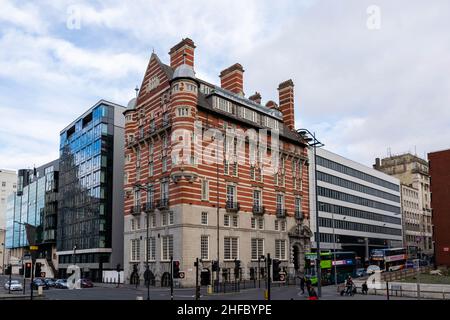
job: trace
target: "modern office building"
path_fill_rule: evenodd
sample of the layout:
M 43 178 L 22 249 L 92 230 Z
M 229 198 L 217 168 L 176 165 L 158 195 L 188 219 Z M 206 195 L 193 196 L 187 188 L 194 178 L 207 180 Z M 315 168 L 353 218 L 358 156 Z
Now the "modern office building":
M 402 203 L 402 212 L 404 224 L 404 242 L 411 258 L 431 258 L 434 252 L 433 246 L 432 233 L 431 201 L 429 169 L 427 161 L 409 153 L 399 155 L 395 155 L 382 159 L 376 158 L 373 168 L 395 177 L 399 179 L 402 185 L 401 191 Z
M 5 259 L 7 258 L 6 247 L 6 230 L 4 229 L 0 229 L 0 273 L 3 274 L 4 274 L 5 268 Z
M 3 273 L 4 267 L 4 261 L 7 255 L 6 251 L 6 209 L 7 201 L 8 197 L 16 191 L 17 185 L 17 174 L 15 170 L 11 170 L 0 169 L 0 273 Z
M 328 250 L 355 251 L 362 261 L 366 260 L 372 249 L 392 247 L 402 247 L 402 226 L 400 196 L 400 181 L 395 178 L 324 149 L 317 149 L 317 181 L 319 218 L 320 248 Z M 311 228 L 315 234 L 314 237 L 313 248 L 317 248 L 316 233 L 315 212 L 316 208 L 315 201 L 311 201 Z M 314 170 L 310 170 L 310 199 L 315 200 L 315 191 Z M 314 156 L 310 153 L 311 168 L 314 168 Z
M 210 284 L 214 281 L 232 281 L 237 278 L 251 279 L 266 275 L 267 270 L 259 260 L 268 253 L 280 262 L 280 266 L 290 277 L 303 270 L 304 253 L 309 250 L 310 234 L 308 226 L 309 199 L 307 146 L 302 136 L 295 131 L 294 118 L 294 84 L 290 79 L 278 85 L 279 97 L 278 104 L 273 101 L 262 104 L 259 92 L 247 98 L 243 91 L 243 67 L 238 63 L 220 72 L 221 85 L 217 86 L 197 78 L 194 71 L 195 45 L 191 39 L 184 39 L 170 50 L 170 65 L 163 64 L 156 54 L 152 54 L 137 98 L 130 101 L 126 111 L 125 192 L 125 276 L 127 282 L 133 282 L 136 276 L 142 278 L 148 262 L 150 283 L 169 285 L 170 257 L 180 262 L 180 270 L 185 272 L 185 278 L 179 279 L 181 287 L 195 284 L 195 258 L 202 260 L 200 279 L 202 284 Z M 214 270 L 212 261 L 218 261 L 220 270 Z
M 428 153 L 430 179 L 431 199 L 434 238 L 435 262 L 437 266 L 445 266 L 450 267 L 450 197 L 450 149 L 447 150 Z
M 38 276 L 42 272 L 51 277 L 56 275 L 57 262 L 56 257 L 56 240 L 55 236 L 56 226 L 56 215 L 54 202 L 57 192 L 59 160 L 55 160 L 37 168 L 31 169 L 22 169 L 18 171 L 17 187 L 17 191 L 8 197 L 7 203 L 6 240 L 6 246 L 8 250 L 7 264 L 12 264 L 14 274 L 23 271 L 23 264 L 24 260 L 29 259 L 29 244 L 38 245 L 37 260 L 36 260 L 38 267 L 36 269 Z
M 118 264 L 123 265 L 123 175 L 124 153 L 124 107 L 107 101 L 101 100 L 61 131 L 60 136 L 60 159 L 57 242 L 58 267 L 59 277 L 66 277 L 68 265 L 75 264 L 81 268 L 82 275 L 97 281 L 102 279 L 103 270 L 115 270 Z
M 6 226 L 6 209 L 7 199 L 12 193 L 16 191 L 17 185 L 17 172 L 13 170 L 0 169 L 0 230 L 5 230 Z

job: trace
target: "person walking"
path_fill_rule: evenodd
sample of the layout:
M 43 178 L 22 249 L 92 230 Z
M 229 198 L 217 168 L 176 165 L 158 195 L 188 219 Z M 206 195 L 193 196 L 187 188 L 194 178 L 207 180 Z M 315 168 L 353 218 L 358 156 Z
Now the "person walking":
M 309 292 L 309 296 L 308 300 L 318 300 L 318 296 L 314 288 L 311 285 Z
M 310 278 L 307 278 L 305 282 L 306 288 L 308 292 L 309 295 L 310 293 L 310 291 L 312 287 L 312 283 Z
M 305 292 L 305 280 L 304 276 L 301 276 L 300 279 L 300 288 L 302 292 L 303 295 Z

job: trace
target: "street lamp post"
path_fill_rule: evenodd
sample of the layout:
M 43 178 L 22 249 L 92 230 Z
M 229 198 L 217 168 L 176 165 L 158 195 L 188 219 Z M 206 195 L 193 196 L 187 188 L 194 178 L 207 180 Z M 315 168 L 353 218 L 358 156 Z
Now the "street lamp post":
M 332 212 L 333 230 L 333 255 L 334 273 L 334 279 L 335 285 L 338 285 L 337 278 L 337 272 L 336 255 L 336 240 L 335 229 L 335 225 L 334 212 Z
M 3 233 L 4 237 L 3 238 L 3 242 L 1 243 L 2 247 L 2 274 L 5 275 L 5 254 L 6 238 L 6 230 L 2 229 L 0 229 Z
M 318 198 L 317 171 L 317 161 L 316 148 L 325 146 L 317 139 L 315 133 L 311 133 L 308 129 L 299 129 L 297 132 L 304 138 L 309 147 L 313 147 L 314 161 L 314 170 L 315 192 L 315 205 L 316 217 L 315 221 L 316 225 L 316 233 L 315 237 L 317 249 L 317 277 L 318 281 L 317 288 L 317 293 L 320 298 L 321 296 L 321 270 L 320 261 L 321 259 L 320 252 L 321 254 L 320 247 L 319 218 Z

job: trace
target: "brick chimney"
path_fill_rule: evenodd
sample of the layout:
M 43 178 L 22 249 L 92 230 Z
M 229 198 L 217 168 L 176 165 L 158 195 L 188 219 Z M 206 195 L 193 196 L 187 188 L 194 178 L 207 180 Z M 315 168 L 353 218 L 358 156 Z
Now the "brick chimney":
M 255 94 L 251 95 L 248 99 L 255 102 L 259 104 L 261 104 L 261 100 L 262 98 L 260 93 L 259 92 L 255 92 Z
M 194 67 L 194 51 L 196 47 L 191 39 L 186 38 L 170 49 L 169 53 L 170 57 L 170 66 L 174 69 L 184 63 L 190 66 Z
M 221 88 L 228 90 L 244 97 L 243 86 L 243 76 L 244 70 L 242 66 L 238 62 L 230 67 L 224 70 L 220 74 L 221 84 Z
M 290 79 L 279 84 L 278 90 L 279 92 L 279 105 L 280 105 L 279 109 L 283 115 L 283 120 L 284 124 L 288 126 L 292 130 L 296 129 L 295 128 L 294 101 L 294 82 Z

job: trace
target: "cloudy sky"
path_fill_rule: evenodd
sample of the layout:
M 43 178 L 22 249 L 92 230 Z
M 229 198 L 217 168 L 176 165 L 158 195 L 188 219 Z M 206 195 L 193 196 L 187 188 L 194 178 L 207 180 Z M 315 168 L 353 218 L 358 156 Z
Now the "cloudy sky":
M 45 1 L 22 1 L 0 0 L 0 168 L 17 169 L 41 165 L 58 157 L 59 131 L 101 98 L 125 105 L 134 95 L 135 85 L 140 84 L 152 49 L 158 54 L 162 61 L 168 63 L 168 50 L 185 36 L 193 39 L 197 46 L 195 59 L 197 76 L 217 84 L 220 71 L 238 61 L 245 67 L 244 84 L 247 97 L 256 91 L 261 93 L 264 102 L 278 99 L 277 87 L 280 82 L 292 78 L 295 84 L 296 125 L 314 130 L 329 150 L 371 166 L 375 157 L 411 151 L 423 157 L 425 153 L 450 147 L 450 40 L 450 1 L 346 0 L 263 1 L 259 0 L 213 1 L 152 1 L 146 0 L 124 1 Z

